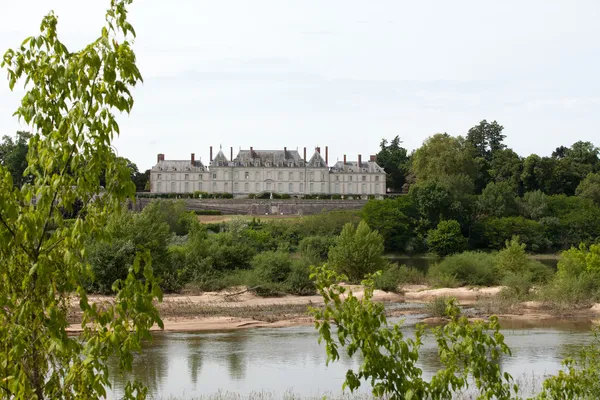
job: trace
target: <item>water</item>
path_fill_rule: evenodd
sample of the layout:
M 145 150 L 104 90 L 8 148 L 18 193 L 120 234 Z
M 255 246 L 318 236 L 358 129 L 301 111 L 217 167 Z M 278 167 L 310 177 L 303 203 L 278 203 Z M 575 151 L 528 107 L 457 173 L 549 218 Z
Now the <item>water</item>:
M 339 394 L 346 370 L 357 367 L 357 361 L 344 357 L 329 366 L 325 366 L 325 349 L 317 343 L 317 334 L 312 326 L 270 329 L 256 329 L 206 333 L 158 333 L 142 355 L 135 360 L 133 376 L 146 383 L 153 398 L 166 398 L 170 396 L 188 398 L 205 394 L 214 394 L 220 390 L 245 394 L 258 391 L 265 391 L 281 394 L 289 391 L 306 396 L 317 396 L 326 392 Z M 502 359 L 502 368 L 516 377 L 523 375 L 542 377 L 546 374 L 555 374 L 560 368 L 560 362 L 576 348 L 589 340 L 591 325 L 587 323 L 565 322 L 507 322 L 502 323 L 506 342 L 513 351 L 513 355 Z M 437 349 L 433 340 L 426 340 L 421 352 L 420 362 L 426 378 L 438 371 Z M 410 335 L 416 322 L 424 315 L 406 316 L 404 330 Z M 113 387 L 117 394 L 122 390 L 125 378 L 112 371 Z

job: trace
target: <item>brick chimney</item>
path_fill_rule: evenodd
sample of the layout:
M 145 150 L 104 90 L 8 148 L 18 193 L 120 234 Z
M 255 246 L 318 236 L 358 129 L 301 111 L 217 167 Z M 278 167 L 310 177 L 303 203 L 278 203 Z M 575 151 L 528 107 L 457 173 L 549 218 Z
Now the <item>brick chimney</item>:
M 157 156 L 157 162 L 164 161 L 164 154 L 160 153 Z
M 344 154 L 343 159 L 343 164 L 346 165 L 347 161 L 346 154 Z
M 194 165 L 195 165 L 195 153 L 191 153 L 191 164 Z
M 306 151 L 306 147 L 304 147 L 304 160 L 306 163 L 307 156 Z
M 320 154 L 321 152 L 321 151 L 320 147 L 316 147 L 316 152 Z
M 372 162 L 376 162 L 377 160 L 377 156 L 375 155 L 371 155 L 370 157 L 370 161 Z
M 230 147 L 230 160 L 233 160 L 233 147 Z
M 326 146 L 325 149 L 325 162 L 327 166 L 328 164 L 328 146 Z
M 362 156 L 360 153 L 358 156 L 358 167 L 360 168 L 362 164 Z
M 213 160 L 213 148 L 214 147 L 210 146 L 210 162 L 214 161 Z
M 250 150 L 250 157 L 253 158 L 254 158 L 253 152 L 253 148 L 251 145 Z

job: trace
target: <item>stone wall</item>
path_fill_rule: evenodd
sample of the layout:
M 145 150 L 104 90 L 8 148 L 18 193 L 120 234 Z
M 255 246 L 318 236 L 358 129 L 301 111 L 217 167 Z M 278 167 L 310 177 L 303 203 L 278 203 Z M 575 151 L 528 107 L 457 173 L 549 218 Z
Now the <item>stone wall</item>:
M 217 210 L 225 214 L 256 215 L 274 214 L 295 215 L 302 215 L 317 214 L 324 211 L 345 210 L 360 210 L 368 200 L 311 200 L 289 199 L 274 200 L 266 199 L 180 199 L 186 203 L 189 210 Z M 140 210 L 151 201 L 155 201 L 155 199 L 143 198 L 138 198 L 137 203 L 135 208 Z

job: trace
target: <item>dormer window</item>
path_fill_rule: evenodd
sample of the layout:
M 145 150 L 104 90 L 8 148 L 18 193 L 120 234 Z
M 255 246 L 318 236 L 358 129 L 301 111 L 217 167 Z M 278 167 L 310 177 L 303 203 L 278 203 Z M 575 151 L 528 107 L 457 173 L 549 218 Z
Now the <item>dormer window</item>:
M 265 167 L 270 167 L 270 162 L 266 162 L 265 165 Z
M 292 163 L 291 161 L 289 164 L 289 167 L 293 167 L 294 165 L 293 161 Z

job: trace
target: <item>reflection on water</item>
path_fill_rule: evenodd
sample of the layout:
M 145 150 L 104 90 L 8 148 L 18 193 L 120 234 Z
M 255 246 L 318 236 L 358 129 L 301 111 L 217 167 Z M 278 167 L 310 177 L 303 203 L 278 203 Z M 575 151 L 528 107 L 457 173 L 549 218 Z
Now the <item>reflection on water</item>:
M 311 326 L 273 329 L 257 329 L 226 332 L 198 333 L 159 333 L 155 335 L 153 343 L 148 345 L 143 355 L 135 359 L 133 377 L 146 383 L 151 394 L 156 398 L 165 398 L 171 396 L 192 397 L 224 390 L 243 394 L 263 390 L 280 393 L 292 390 L 296 393 L 308 396 L 316 396 L 324 392 L 339 393 L 346 371 L 357 366 L 357 361 L 344 356 L 337 362 L 325 367 L 325 349 L 317 343 L 317 334 Z M 555 373 L 560 367 L 560 362 L 578 346 L 584 344 L 590 337 L 591 324 L 578 322 L 520 321 L 503 321 L 503 331 L 506 341 L 514 355 L 502 359 L 502 369 L 516 376 L 523 374 L 542 376 Z M 429 338 L 424 342 L 420 356 L 420 365 L 426 378 L 432 375 L 440 368 L 435 341 Z M 118 395 L 128 377 L 118 375 L 114 364 L 112 374 L 113 388 Z M 412 315 L 405 318 L 405 334 L 411 335 L 415 325 L 424 315 Z

